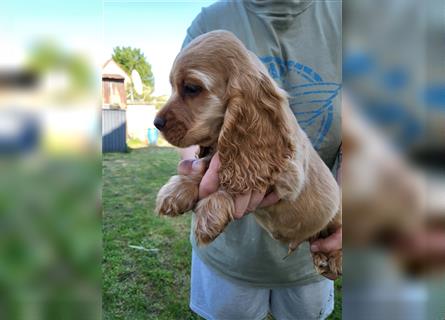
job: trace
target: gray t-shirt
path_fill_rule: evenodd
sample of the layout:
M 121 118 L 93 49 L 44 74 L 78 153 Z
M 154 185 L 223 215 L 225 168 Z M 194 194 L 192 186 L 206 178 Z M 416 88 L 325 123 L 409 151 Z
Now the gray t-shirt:
M 299 123 L 326 164 L 334 170 L 341 139 L 340 85 L 341 81 L 341 1 L 248 1 L 218 2 L 202 10 L 188 30 L 183 47 L 196 37 L 212 30 L 223 29 L 233 32 L 245 45 L 251 51 L 259 57 L 279 86 L 288 92 L 290 105 Z M 222 234 L 208 246 L 198 247 L 192 231 L 191 236 L 192 246 L 202 260 L 215 271 L 229 279 L 260 287 L 292 286 L 321 280 L 321 277 L 314 270 L 308 243 L 303 243 L 288 259 L 282 260 L 287 252 L 287 246 L 271 238 L 256 222 L 251 214 L 239 220 L 231 222 Z

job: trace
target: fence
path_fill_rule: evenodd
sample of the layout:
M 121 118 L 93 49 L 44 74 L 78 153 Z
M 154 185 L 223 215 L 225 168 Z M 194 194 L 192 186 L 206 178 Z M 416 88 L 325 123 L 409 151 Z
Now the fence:
M 122 110 L 102 109 L 102 152 L 127 152 L 126 135 L 126 110 Z

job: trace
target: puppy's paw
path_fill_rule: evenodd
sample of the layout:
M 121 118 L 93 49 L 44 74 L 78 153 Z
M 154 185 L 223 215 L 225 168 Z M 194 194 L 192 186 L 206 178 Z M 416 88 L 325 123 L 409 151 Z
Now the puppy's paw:
M 155 211 L 160 215 L 175 216 L 182 214 L 192 209 L 195 205 L 198 199 L 199 185 L 200 177 L 178 175 L 170 178 L 170 180 L 162 187 L 157 196 L 156 203 L 156 207 Z
M 322 275 L 329 279 L 334 279 L 342 275 L 342 250 L 338 250 L 331 253 L 324 253 L 320 252 L 312 253 L 314 265 L 317 272 Z
M 342 250 L 338 250 L 330 254 L 328 261 L 329 263 L 329 267 L 332 273 L 333 274 L 337 276 L 337 277 L 342 275 Z
M 213 241 L 224 229 L 231 220 L 232 222 L 235 209 L 234 201 L 230 195 L 224 191 L 220 190 L 199 201 L 195 209 L 195 224 L 194 229 L 195 235 L 198 245 L 204 245 Z

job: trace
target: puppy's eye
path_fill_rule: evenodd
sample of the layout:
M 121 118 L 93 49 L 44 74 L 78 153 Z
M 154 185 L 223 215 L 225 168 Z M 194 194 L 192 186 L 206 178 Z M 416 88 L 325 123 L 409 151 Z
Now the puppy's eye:
M 202 90 L 202 88 L 200 86 L 188 84 L 185 84 L 183 90 L 185 96 L 189 96 L 192 97 L 197 96 Z

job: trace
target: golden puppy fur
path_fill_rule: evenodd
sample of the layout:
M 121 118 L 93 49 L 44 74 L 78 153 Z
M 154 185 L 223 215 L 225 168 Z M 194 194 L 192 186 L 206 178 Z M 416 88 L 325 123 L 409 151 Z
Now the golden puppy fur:
M 208 160 L 218 151 L 221 164 L 219 172 L 220 190 L 198 201 L 198 188 L 202 175 L 188 176 L 175 176 L 159 191 L 156 210 L 159 214 L 174 216 L 193 209 L 196 214 L 195 233 L 198 244 L 206 244 L 214 240 L 234 217 L 235 210 L 234 197 L 247 191 L 256 190 L 261 192 L 274 191 L 281 200 L 273 206 L 257 210 L 253 213 L 257 221 L 273 238 L 288 244 L 290 253 L 303 241 L 319 236 L 322 231 L 341 225 L 340 198 L 339 188 L 330 171 L 313 148 L 306 134 L 302 131 L 289 107 L 286 93 L 277 86 L 257 57 L 246 49 L 234 35 L 225 31 L 213 31 L 196 38 L 176 57 L 170 76 L 172 95 L 157 117 L 163 119 L 162 134 L 172 144 L 179 147 L 200 145 L 200 156 Z M 321 274 L 341 275 L 341 250 L 328 255 L 318 253 L 313 255 L 315 266 Z

